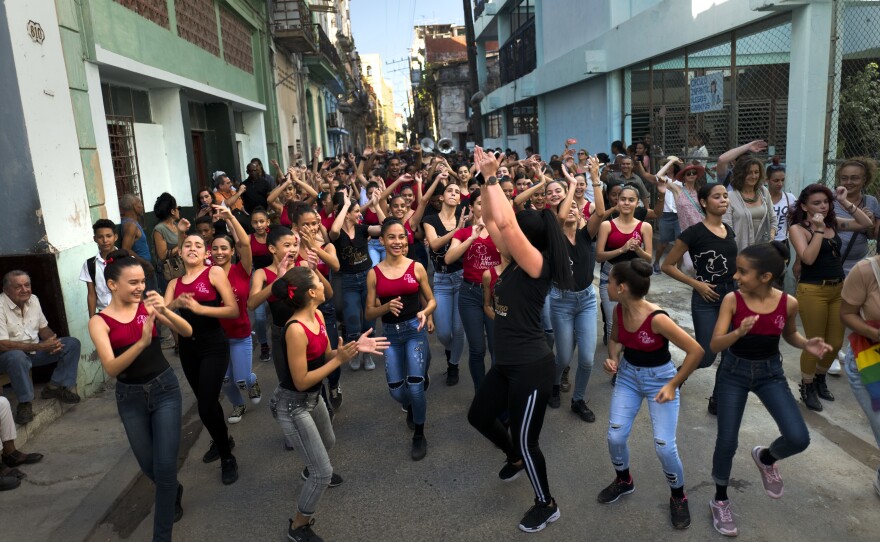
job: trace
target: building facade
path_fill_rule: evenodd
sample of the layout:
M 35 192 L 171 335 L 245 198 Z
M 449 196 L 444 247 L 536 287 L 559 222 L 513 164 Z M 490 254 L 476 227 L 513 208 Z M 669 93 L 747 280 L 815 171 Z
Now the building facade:
M 838 12 L 844 2 L 791 0 L 729 0 L 722 2 L 693 2 L 689 0 L 591 1 L 589 16 L 571 16 L 582 12 L 583 3 L 576 0 L 477 0 L 474 7 L 480 87 L 488 89 L 482 107 L 486 144 L 523 152 L 527 145 L 548 156 L 562 151 L 566 138 L 573 137 L 591 153 L 608 152 L 611 140 L 637 141 L 649 133 L 666 154 L 686 155 L 696 135 L 704 136 L 711 157 L 754 139 L 768 140 L 770 152 L 788 165 L 789 190 L 823 177 L 823 167 L 828 148 L 826 129 L 831 128 L 834 91 L 834 43 L 843 24 Z M 500 87 L 490 88 L 484 61 L 486 42 L 499 42 Z M 879 32 L 846 54 L 875 56 Z M 879 8 L 862 2 L 864 10 L 873 10 L 876 21 Z

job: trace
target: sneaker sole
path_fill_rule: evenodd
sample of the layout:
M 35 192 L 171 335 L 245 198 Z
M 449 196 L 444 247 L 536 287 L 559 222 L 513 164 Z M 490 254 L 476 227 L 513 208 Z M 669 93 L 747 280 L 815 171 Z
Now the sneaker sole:
M 762 478 L 762 486 L 768 496 L 774 499 L 778 499 L 782 497 L 784 492 L 784 488 L 777 494 L 771 493 L 767 488 L 763 486 L 763 473 L 762 464 L 758 455 L 758 453 L 762 447 L 760 446 L 755 446 L 752 450 L 751 454 L 752 458 L 756 465 Z
M 512 482 L 519 478 L 523 472 L 524 468 L 518 471 L 513 475 L 511 477 L 505 478 L 500 478 L 501 481 L 507 483 Z
M 559 509 L 557 508 L 556 512 L 552 515 L 543 523 L 533 528 L 527 527 L 519 523 L 519 529 L 524 532 L 531 533 L 538 532 L 542 530 L 549 524 L 554 522 L 558 520 L 561 516 Z
M 253 405 L 257 405 L 261 402 L 262 396 L 260 396 L 258 397 L 250 398 L 250 400 Z
M 633 488 L 627 491 L 623 492 L 619 494 L 612 500 L 608 501 L 604 501 L 597 499 L 597 501 L 601 504 L 611 504 L 618 501 L 620 498 L 626 495 L 632 494 L 635 490 L 634 486 Z
M 230 417 L 226 419 L 229 424 L 236 424 L 242 421 L 242 417 L 239 417 L 233 418 L 234 417 Z

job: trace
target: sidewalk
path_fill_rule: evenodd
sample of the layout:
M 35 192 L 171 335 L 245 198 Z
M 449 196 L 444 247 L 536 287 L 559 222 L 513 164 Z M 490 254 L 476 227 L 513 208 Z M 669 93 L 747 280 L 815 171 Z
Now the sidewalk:
M 0 517 L 5 518 L 0 529 L 4 541 L 43 541 L 54 540 L 72 542 L 85 541 L 121 495 L 125 494 L 142 475 L 133 455 L 117 412 L 114 390 L 115 382 L 111 382 L 99 393 L 75 406 L 64 405 L 64 415 L 52 417 L 51 409 L 61 408 L 57 401 L 42 401 L 46 405 L 39 405 L 35 421 L 24 428 L 20 426 L 16 446 L 24 451 L 44 453 L 45 457 L 39 464 L 20 467 L 28 474 L 18 489 L 0 493 Z M 181 443 L 180 458 L 185 458 L 191 445 L 202 429 L 201 423 L 189 424 L 193 418 L 198 421 L 193 395 L 183 376 L 178 358 L 168 349 L 165 353 L 178 376 L 183 396 L 183 438 Z M 32 437 L 35 428 L 29 427 L 39 422 L 49 424 Z M 145 517 L 151 513 L 150 509 L 126 511 Z

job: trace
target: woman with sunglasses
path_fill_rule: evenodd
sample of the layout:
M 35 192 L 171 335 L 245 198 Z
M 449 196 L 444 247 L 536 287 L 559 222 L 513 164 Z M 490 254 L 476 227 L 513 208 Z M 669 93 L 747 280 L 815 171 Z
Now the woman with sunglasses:
M 868 252 L 868 239 L 876 239 L 880 222 L 880 205 L 876 197 L 864 193 L 865 187 L 877 177 L 877 165 L 873 159 L 864 157 L 856 157 L 847 160 L 838 166 L 836 173 L 836 185 L 847 189 L 847 201 L 863 211 L 871 220 L 872 224 L 867 228 L 853 228 L 853 230 L 840 232 L 844 273 L 848 274 L 855 264 L 866 256 Z M 850 205 L 835 202 L 834 209 L 837 216 L 846 219 L 856 218 L 847 211 Z
M 873 220 L 866 215 L 864 211 L 847 199 L 847 188 L 840 186 L 833 195 L 831 190 L 823 185 L 812 184 L 804 188 L 791 215 L 789 231 L 790 239 L 802 267 L 796 292 L 799 305 L 799 312 L 806 336 L 820 337 L 833 348 L 820 359 L 806 351 L 802 352 L 800 360 L 802 377 L 800 387 L 801 398 L 810 410 L 823 411 L 819 398 L 834 402 L 834 395 L 827 389 L 826 374 L 842 345 L 844 330 L 840 317 L 842 283 L 844 276 L 841 242 L 838 230 L 849 231 L 873 227 Z M 855 220 L 837 217 L 832 203 L 835 199 Z

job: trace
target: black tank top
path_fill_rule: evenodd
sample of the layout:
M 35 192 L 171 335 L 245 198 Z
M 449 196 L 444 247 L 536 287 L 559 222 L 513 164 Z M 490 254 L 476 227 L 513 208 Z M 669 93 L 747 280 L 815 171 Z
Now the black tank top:
M 823 238 L 819 252 L 813 264 L 809 265 L 802 263 L 800 280 L 804 282 L 816 282 L 826 280 L 843 279 L 845 275 L 843 269 L 843 264 L 841 252 L 841 239 L 836 232 L 832 239 Z M 810 234 L 810 242 L 814 234 L 812 231 L 808 230 Z

